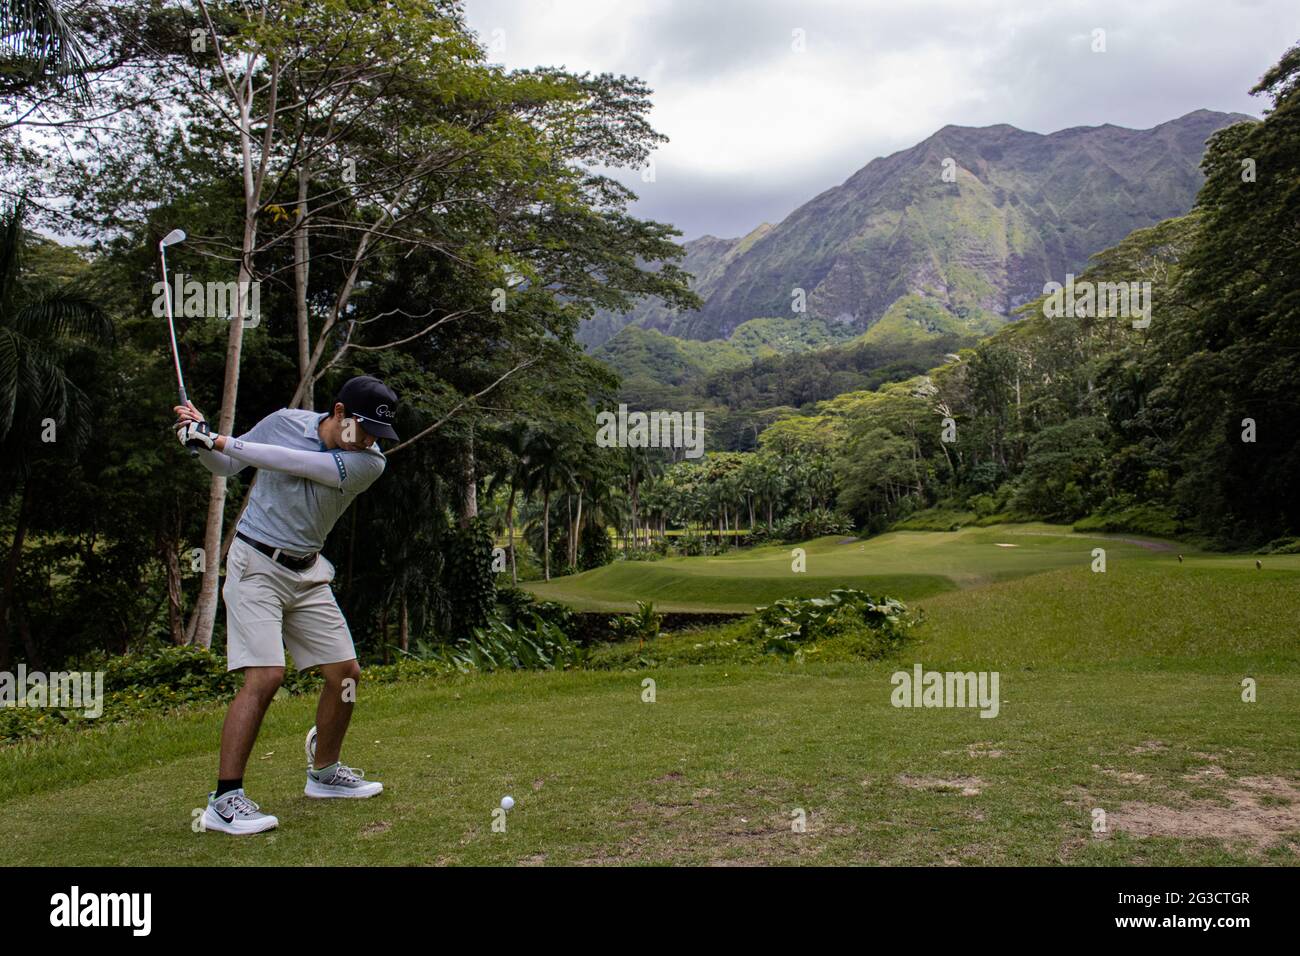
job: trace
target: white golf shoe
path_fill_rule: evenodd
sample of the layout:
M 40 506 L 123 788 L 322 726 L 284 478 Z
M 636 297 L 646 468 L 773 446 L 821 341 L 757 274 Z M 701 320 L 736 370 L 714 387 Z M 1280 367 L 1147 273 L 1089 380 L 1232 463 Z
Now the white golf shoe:
M 278 818 L 261 812 L 258 805 L 247 797 L 241 788 L 216 797 L 215 792 L 210 793 L 208 805 L 201 818 L 201 828 L 236 835 L 247 835 L 266 831 L 278 827 Z
M 327 799 L 332 798 L 366 798 L 374 796 L 382 792 L 383 786 L 381 782 L 364 780 L 364 772 L 336 763 L 330 767 L 319 770 L 309 767 L 304 793 L 307 797 Z

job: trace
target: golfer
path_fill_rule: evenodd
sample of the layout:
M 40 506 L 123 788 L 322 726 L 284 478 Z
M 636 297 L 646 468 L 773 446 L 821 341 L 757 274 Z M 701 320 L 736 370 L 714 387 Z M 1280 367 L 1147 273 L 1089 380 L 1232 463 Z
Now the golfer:
M 239 439 L 214 434 L 192 402 L 175 408 L 180 443 L 197 449 L 201 462 L 214 474 L 230 476 L 251 465 L 259 472 L 228 553 L 223 598 L 226 606 L 228 670 L 244 672 L 244 684 L 230 705 L 223 727 L 217 789 L 211 794 L 202 819 L 204 828 L 232 834 L 258 833 L 275 827 L 279 823 L 245 795 L 242 776 L 265 713 L 284 676 L 286 646 L 299 670 L 319 668 L 325 682 L 307 745 L 308 763 L 305 795 L 314 798 L 367 798 L 382 792 L 382 784 L 339 762 L 339 755 L 352 710 L 359 670 L 351 634 L 330 587 L 335 568 L 319 552 L 338 518 L 383 472 L 386 462 L 376 439 L 395 439 L 396 394 L 374 376 L 359 376 L 344 384 L 328 414 L 284 408 L 266 417 Z

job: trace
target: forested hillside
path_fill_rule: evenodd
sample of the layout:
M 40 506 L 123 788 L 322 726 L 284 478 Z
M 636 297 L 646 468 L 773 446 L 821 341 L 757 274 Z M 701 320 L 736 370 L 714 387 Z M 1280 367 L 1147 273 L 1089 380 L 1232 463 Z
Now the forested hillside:
M 801 415 L 792 409 L 859 376 L 845 358 L 866 343 L 768 360 L 748 369 L 715 371 L 692 390 L 728 410 L 743 409 L 754 422 L 760 450 L 752 456 L 731 456 L 724 468 L 676 464 L 676 485 L 693 467 L 711 488 L 694 497 L 697 521 L 750 512 L 792 514 L 837 510 L 856 526 L 879 530 L 922 510 L 921 527 L 1025 517 L 1082 522 L 1085 527 L 1205 536 L 1221 546 L 1296 549 L 1300 523 L 1300 435 L 1294 391 L 1300 380 L 1300 48 L 1293 48 L 1253 91 L 1273 101 L 1263 123 L 1237 123 L 1212 136 L 1201 165 L 1205 178 L 1192 213 L 1143 228 L 1097 255 L 1076 281 L 1081 284 L 1150 283 L 1150 322 L 1097 307 L 1062 316 L 1048 314 L 1042 294 L 1018 309 L 1019 320 L 973 347 L 954 351 L 926 372 L 871 389 L 852 386 Z M 735 448 L 730 427 L 709 441 L 712 448 Z M 898 354 L 894 371 L 905 368 L 910 356 Z M 870 359 L 880 376 L 884 356 Z

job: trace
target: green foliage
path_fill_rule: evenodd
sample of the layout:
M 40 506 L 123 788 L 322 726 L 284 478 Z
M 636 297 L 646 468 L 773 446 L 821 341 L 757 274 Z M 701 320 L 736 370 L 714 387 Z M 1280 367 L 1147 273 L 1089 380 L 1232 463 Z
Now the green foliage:
M 638 601 L 636 614 L 616 616 L 610 620 L 610 629 L 617 638 L 623 640 L 635 639 L 639 641 L 651 640 L 658 636 L 662 623 L 662 615 L 655 611 L 653 602 Z
M 948 532 L 957 530 L 967 525 L 974 523 L 979 514 L 978 510 L 964 511 L 948 508 L 936 507 L 916 512 L 892 525 L 890 530 Z M 991 502 L 991 496 L 979 496 Z M 972 506 L 976 505 L 973 498 Z
M 645 548 L 629 548 L 619 552 L 618 557 L 623 560 L 632 561 L 655 561 L 662 560 L 667 554 L 667 543 L 663 542 L 663 547 Z
M 1166 538 L 1175 538 L 1186 529 L 1171 508 L 1151 503 L 1126 505 L 1121 501 L 1110 501 L 1096 513 L 1080 519 L 1073 524 L 1074 530 L 1081 532 L 1127 532 Z
M 829 535 L 847 535 L 853 533 L 853 523 L 847 518 L 824 508 L 800 511 L 784 516 L 775 523 L 770 533 L 762 526 L 757 527 L 753 536 L 756 542 L 766 539 L 784 542 L 796 542 Z
M 1106 454 L 1100 435 L 1105 423 L 1092 419 L 1071 419 L 1061 424 L 1044 428 L 1033 438 L 1012 501 L 1013 508 L 1020 513 L 1055 520 L 1072 520 L 1084 514 L 1096 503 L 1101 491 L 1096 485 L 1095 477 L 1100 471 Z
M 472 520 L 464 527 L 452 529 L 447 533 L 445 549 L 446 557 L 445 585 L 450 616 L 449 633 L 454 637 L 464 637 L 486 624 L 496 599 L 495 573 L 491 570 L 493 539 L 485 521 L 480 518 Z
M 1269 554 L 1300 554 L 1300 536 L 1290 536 L 1276 539 L 1260 549 L 1260 553 Z
M 756 609 L 754 631 L 768 652 L 792 654 L 815 642 L 850 631 L 869 631 L 874 640 L 875 657 L 882 656 L 897 648 L 920 621 L 919 617 L 909 616 L 907 607 L 901 601 L 886 597 L 877 599 L 865 592 L 854 589 L 836 589 L 826 598 L 801 598 L 780 600 L 769 606 Z
M 498 670 L 539 670 L 564 669 L 579 665 L 584 658 L 584 652 L 580 646 L 571 641 L 560 627 L 535 614 L 529 623 L 512 627 L 497 619 L 491 619 L 485 627 L 476 628 L 471 637 L 463 639 L 444 651 L 444 659 L 463 671 L 468 670 L 487 672 Z
M 242 684 L 242 676 L 227 670 L 225 659 L 204 649 L 192 646 L 165 646 L 142 653 L 88 658 L 63 669 L 72 671 L 102 672 L 104 676 L 103 713 L 96 717 L 88 717 L 81 711 L 53 708 L 0 707 L 0 741 L 43 736 L 60 728 L 81 729 L 133 719 L 151 713 L 167 712 L 185 705 L 226 701 L 232 698 Z M 288 668 L 282 688 L 287 695 L 312 691 L 321 685 L 318 677 Z

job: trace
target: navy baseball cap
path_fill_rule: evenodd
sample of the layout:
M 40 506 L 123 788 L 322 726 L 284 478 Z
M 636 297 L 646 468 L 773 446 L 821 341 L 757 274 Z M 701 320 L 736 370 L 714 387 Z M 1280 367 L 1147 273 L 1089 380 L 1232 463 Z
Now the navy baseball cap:
M 336 401 L 344 405 L 346 414 L 359 420 L 366 432 L 378 438 L 397 439 L 398 435 L 393 427 L 398 399 L 396 393 L 375 376 L 363 375 L 348 380 L 339 391 Z

